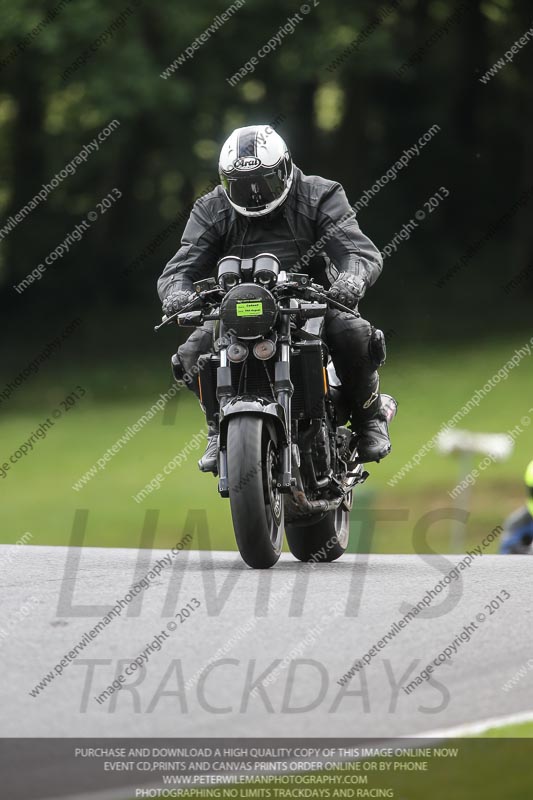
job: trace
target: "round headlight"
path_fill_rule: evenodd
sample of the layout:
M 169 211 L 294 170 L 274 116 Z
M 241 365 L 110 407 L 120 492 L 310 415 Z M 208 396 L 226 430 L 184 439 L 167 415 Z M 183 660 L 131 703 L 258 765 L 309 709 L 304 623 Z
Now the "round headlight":
M 226 330 L 232 331 L 238 338 L 247 339 L 259 338 L 269 333 L 274 326 L 278 315 L 277 302 L 271 293 L 265 288 L 253 283 L 245 283 L 237 286 L 229 291 L 223 299 L 220 308 L 220 316 Z
M 274 342 L 270 339 L 265 339 L 254 344 L 253 351 L 255 357 L 261 360 L 267 360 L 273 357 L 276 351 L 276 346 Z
M 227 349 L 227 356 L 230 361 L 235 363 L 239 363 L 245 360 L 249 354 L 249 350 L 247 346 L 243 344 L 238 342 L 233 342 Z

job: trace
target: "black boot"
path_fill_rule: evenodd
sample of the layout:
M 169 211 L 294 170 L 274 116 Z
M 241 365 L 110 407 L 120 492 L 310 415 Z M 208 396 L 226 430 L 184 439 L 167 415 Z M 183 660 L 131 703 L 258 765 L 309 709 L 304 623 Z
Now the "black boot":
M 198 462 L 199 469 L 203 472 L 211 472 L 216 475 L 218 471 L 217 457 L 218 451 L 218 442 L 219 430 L 217 424 L 214 422 L 209 422 L 208 425 L 207 446 L 204 454 Z
M 391 448 L 387 420 L 382 410 L 378 384 L 366 402 L 352 412 L 352 428 L 357 435 L 357 446 L 358 458 L 364 462 L 374 461 L 378 462 L 391 452 Z

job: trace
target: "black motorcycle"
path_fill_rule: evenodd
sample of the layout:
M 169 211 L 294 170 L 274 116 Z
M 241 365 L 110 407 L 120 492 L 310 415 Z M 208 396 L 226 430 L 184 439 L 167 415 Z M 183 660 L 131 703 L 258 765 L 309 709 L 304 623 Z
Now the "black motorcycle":
M 177 321 L 180 326 L 193 327 L 216 320 L 213 351 L 198 362 L 200 397 L 208 418 L 219 420 L 218 489 L 221 496 L 229 499 L 236 540 L 241 556 L 250 567 L 261 569 L 273 566 L 281 554 L 284 529 L 291 553 L 301 561 L 328 562 L 339 558 L 347 549 L 353 488 L 369 477 L 357 456 L 357 436 L 346 425 L 349 413 L 321 332 L 328 305 L 355 314 L 329 296 L 305 274 L 280 272 L 279 260 L 271 254 L 261 254 L 250 260 L 229 256 L 220 259 L 217 277 L 195 282 L 196 297 L 182 311 L 164 319 L 159 327 Z M 382 394 L 383 410 L 389 422 L 397 412 L 394 398 Z

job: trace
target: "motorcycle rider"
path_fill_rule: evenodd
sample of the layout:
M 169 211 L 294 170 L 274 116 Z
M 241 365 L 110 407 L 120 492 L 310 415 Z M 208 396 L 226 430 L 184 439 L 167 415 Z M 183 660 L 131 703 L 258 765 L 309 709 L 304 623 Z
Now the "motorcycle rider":
M 533 541 L 533 461 L 531 461 L 526 470 L 524 479 L 527 495 L 526 505 L 521 507 L 511 514 L 506 520 L 504 524 L 504 536 L 499 550 L 500 554 L 529 554 L 531 545 Z
M 283 270 L 305 272 L 328 291 L 330 297 L 355 311 L 366 291 L 377 279 L 382 269 L 382 254 L 362 232 L 341 184 L 316 176 L 306 176 L 293 162 L 287 146 L 281 136 L 268 125 L 252 125 L 234 130 L 222 147 L 219 163 L 220 185 L 196 201 L 184 230 L 180 248 L 164 269 L 158 281 L 158 289 L 165 315 L 169 316 L 190 303 L 193 282 L 210 276 L 220 258 L 228 254 L 248 259 L 266 251 L 278 257 Z M 358 455 L 365 461 L 378 461 L 391 451 L 387 422 L 382 412 L 377 368 L 386 360 L 384 335 L 364 319 L 330 308 L 326 313 L 324 339 L 329 349 L 351 413 L 351 427 L 358 434 Z M 177 352 L 177 374 L 188 376 L 201 355 L 212 351 L 214 324 L 209 322 L 194 331 Z M 199 463 L 200 470 L 216 472 L 218 420 L 208 419 L 208 439 L 206 451 Z M 199 398 L 197 380 L 187 382 Z

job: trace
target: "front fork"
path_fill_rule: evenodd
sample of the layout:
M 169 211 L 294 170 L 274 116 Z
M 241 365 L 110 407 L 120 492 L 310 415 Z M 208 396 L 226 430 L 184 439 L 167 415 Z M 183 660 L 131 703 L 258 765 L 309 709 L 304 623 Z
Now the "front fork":
M 227 347 L 225 346 L 220 349 L 220 366 L 217 371 L 217 397 L 220 407 L 231 398 L 233 391 L 231 380 L 231 368 L 228 364 Z M 218 460 L 219 483 L 218 488 L 219 492 L 222 497 L 229 497 L 228 471 L 227 464 L 227 450 L 219 447 Z M 221 325 L 221 334 L 222 332 L 222 323 Z
M 292 471 L 291 442 L 291 400 L 293 392 L 293 386 L 290 379 L 290 315 L 283 315 L 281 323 L 281 330 L 279 338 L 280 346 L 279 359 L 275 365 L 274 389 L 277 401 L 284 413 L 286 441 L 281 447 L 281 457 L 280 472 L 278 480 L 278 489 L 282 492 L 289 492 L 293 484 Z M 217 372 L 217 397 L 221 407 L 230 400 L 234 393 L 231 378 L 231 368 L 228 362 L 227 347 L 223 345 L 220 349 L 220 365 Z M 227 459 L 227 449 L 219 449 L 219 462 L 218 466 L 219 478 L 219 493 L 224 497 L 229 497 Z M 219 336 L 223 337 L 223 328 L 221 323 Z
M 279 338 L 280 344 L 280 356 L 275 365 L 275 378 L 274 385 L 277 401 L 284 411 L 286 430 L 286 443 L 281 446 L 281 466 L 278 489 L 282 492 L 289 492 L 292 484 L 292 465 L 291 446 L 292 438 L 291 405 L 294 388 L 290 379 L 290 317 L 288 314 L 281 317 L 281 330 Z

